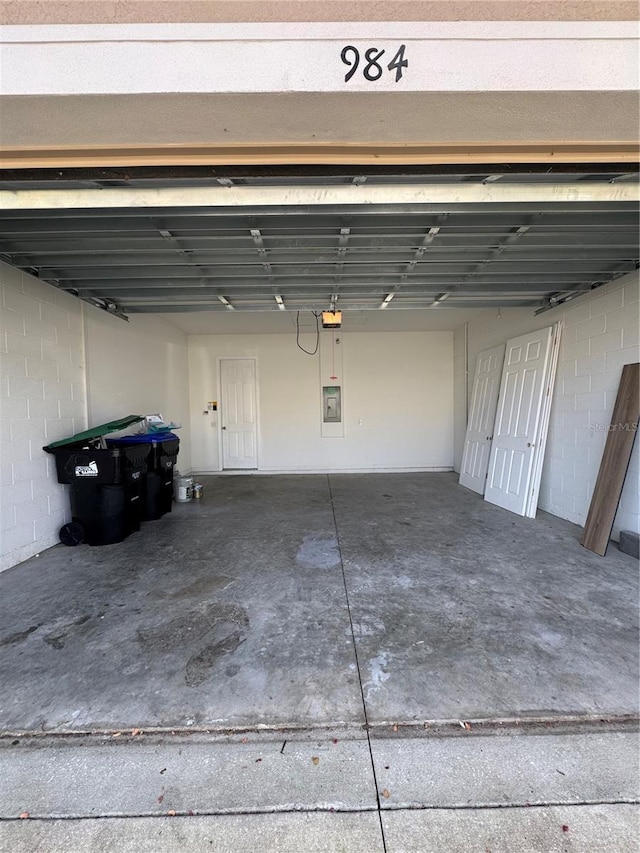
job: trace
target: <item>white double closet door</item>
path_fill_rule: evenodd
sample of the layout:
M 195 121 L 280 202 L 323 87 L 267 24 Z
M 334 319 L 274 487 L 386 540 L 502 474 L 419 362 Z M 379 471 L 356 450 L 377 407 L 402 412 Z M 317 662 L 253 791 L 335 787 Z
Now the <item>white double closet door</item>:
M 499 393 L 500 381 L 504 359 L 505 345 L 501 345 L 481 352 L 477 358 L 470 408 L 459 482 L 463 485 L 480 494 L 484 494 Z
M 497 347 L 478 354 L 461 470 L 460 483 L 484 495 L 486 500 L 520 515 L 535 516 L 559 343 L 560 329 L 557 325 L 509 340 L 504 348 Z M 501 370 L 499 386 L 496 378 Z M 503 348 L 504 358 L 499 357 Z

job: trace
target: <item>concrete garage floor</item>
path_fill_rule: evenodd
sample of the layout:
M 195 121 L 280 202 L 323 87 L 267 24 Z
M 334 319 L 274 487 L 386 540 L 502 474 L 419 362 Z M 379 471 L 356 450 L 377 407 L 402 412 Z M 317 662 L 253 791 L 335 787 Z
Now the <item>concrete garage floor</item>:
M 8 780 L 0 799 L 0 836 L 12 850 L 67 850 L 253 849 L 246 833 L 272 833 L 271 850 L 513 850 L 560 850 L 636 850 L 638 670 L 638 574 L 636 561 L 612 547 L 603 559 L 579 546 L 579 528 L 541 512 L 535 521 L 515 517 L 458 486 L 453 474 L 382 474 L 378 475 L 234 476 L 204 478 L 205 498 L 182 506 L 118 545 L 99 548 L 59 546 L 0 575 L 0 749 Z M 23 811 L 44 821 L 15 821 Z M 134 821 L 130 838 L 122 820 Z

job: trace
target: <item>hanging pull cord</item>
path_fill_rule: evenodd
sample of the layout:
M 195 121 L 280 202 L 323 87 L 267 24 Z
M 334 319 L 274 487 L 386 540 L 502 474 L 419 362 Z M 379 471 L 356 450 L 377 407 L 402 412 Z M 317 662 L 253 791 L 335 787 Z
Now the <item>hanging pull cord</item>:
M 311 312 L 315 318 L 316 322 L 316 340 L 315 349 L 312 351 L 306 350 L 300 343 L 300 325 L 299 321 L 300 317 L 300 311 L 298 311 L 296 317 L 296 343 L 299 349 L 308 355 L 313 356 L 318 353 L 319 343 L 319 313 L 313 311 Z

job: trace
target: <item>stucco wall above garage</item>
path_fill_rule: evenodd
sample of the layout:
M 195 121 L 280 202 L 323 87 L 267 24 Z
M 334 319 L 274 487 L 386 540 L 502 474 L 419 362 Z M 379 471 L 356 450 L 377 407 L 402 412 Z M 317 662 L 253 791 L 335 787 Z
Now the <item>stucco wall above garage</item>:
M 147 0 L 143 3 L 138 0 L 65 0 L 51 3 L 34 0 L 4 0 L 0 5 L 3 22 L 17 24 L 72 23 L 204 22 L 262 21 L 339 21 L 498 20 L 622 20 L 635 18 L 638 10 L 634 0 L 487 0 L 396 0 L 392 3 L 367 0 L 332 0 L 331 4 L 322 0 L 177 0 Z
M 638 55 L 636 26 L 630 21 L 428 21 L 362 21 L 237 23 L 27 24 L 6 26 L 2 33 L 4 74 L 0 104 L 0 138 L 6 167 L 59 165 L 84 153 L 83 165 L 105 165 L 121 152 L 120 165 L 196 162 L 190 146 L 204 146 L 197 162 L 374 162 L 370 148 L 378 146 L 377 162 L 449 162 L 586 161 L 621 161 L 624 147 L 637 142 L 640 119 L 636 92 Z M 390 68 L 402 45 L 406 68 Z M 371 46 L 375 47 L 374 65 L 366 58 Z

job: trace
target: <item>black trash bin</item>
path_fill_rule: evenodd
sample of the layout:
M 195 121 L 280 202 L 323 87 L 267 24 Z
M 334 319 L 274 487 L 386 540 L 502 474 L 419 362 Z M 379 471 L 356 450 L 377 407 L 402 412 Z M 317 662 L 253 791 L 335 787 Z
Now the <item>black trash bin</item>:
M 120 447 L 105 447 L 104 435 L 144 419 L 140 416 L 130 416 L 124 419 L 99 426 L 42 448 L 55 456 L 58 483 L 71 485 L 71 500 L 72 524 L 63 526 L 60 532 L 61 541 L 71 545 L 83 541 L 91 545 L 104 545 L 119 542 L 139 529 L 143 513 L 142 502 L 149 444 Z
M 107 446 L 127 449 L 146 446 L 147 450 L 146 463 L 146 475 L 143 483 L 142 506 L 142 520 L 156 520 L 171 511 L 173 495 L 173 471 L 179 451 L 179 438 L 171 432 L 159 432 L 136 436 L 127 436 L 115 439 L 107 439 Z

